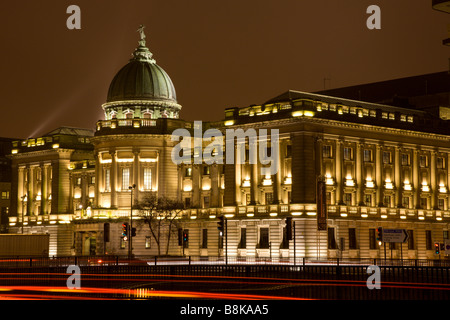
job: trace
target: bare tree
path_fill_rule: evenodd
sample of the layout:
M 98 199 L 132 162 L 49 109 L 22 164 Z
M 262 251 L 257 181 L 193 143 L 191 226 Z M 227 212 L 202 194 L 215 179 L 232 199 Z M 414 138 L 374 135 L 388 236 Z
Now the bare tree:
M 138 203 L 136 207 L 140 210 L 142 219 L 149 227 L 151 234 L 157 245 L 158 251 L 158 255 L 161 255 L 162 242 L 164 239 L 163 235 L 167 232 L 167 242 L 165 250 L 165 255 L 168 255 L 171 236 L 173 227 L 178 225 L 177 221 L 181 216 L 185 205 L 182 202 L 164 197 L 158 197 L 154 195 L 151 195 L 146 197 Z

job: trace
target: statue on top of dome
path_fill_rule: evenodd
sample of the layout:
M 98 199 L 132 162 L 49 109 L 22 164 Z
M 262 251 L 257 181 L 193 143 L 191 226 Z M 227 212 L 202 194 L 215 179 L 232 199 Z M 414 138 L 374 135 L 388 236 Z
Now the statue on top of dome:
M 140 25 L 138 29 L 137 28 L 137 32 L 139 32 L 140 36 L 140 44 L 142 41 L 145 46 L 145 39 L 146 37 L 144 31 L 145 26 L 144 25 Z

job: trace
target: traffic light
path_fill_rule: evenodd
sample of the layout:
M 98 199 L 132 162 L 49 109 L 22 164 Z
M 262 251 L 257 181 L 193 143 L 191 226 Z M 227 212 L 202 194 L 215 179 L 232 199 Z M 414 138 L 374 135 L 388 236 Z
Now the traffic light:
M 291 217 L 287 217 L 285 222 L 286 224 L 286 236 L 287 240 L 292 240 L 292 219 Z
M 377 241 L 382 242 L 383 242 L 383 229 L 382 227 L 378 227 L 376 231 L 377 231 Z
M 127 241 L 128 239 L 128 233 L 129 229 L 128 222 L 127 224 L 126 222 L 122 224 L 122 235 L 124 240 Z
M 224 216 L 220 216 L 218 217 L 219 221 L 217 224 L 217 227 L 220 232 L 221 236 L 223 234 L 224 228 Z
M 434 244 L 435 248 L 435 254 L 440 254 L 440 244 L 438 243 L 436 243 Z
M 136 235 L 136 228 L 133 227 L 131 230 L 131 237 L 135 237 Z
M 187 230 L 183 230 L 183 248 L 188 248 L 189 234 L 188 230 L 186 229 Z

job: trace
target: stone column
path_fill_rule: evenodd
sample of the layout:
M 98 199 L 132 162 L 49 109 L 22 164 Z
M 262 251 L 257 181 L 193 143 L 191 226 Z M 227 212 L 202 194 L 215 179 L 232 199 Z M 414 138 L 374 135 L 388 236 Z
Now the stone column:
M 23 199 L 23 198 L 26 194 L 24 191 L 24 170 L 26 170 L 22 167 L 18 167 L 18 176 L 17 180 L 18 184 L 17 201 L 17 212 L 20 217 L 24 210 Z
M 383 191 L 384 181 L 382 181 L 382 169 L 383 165 L 382 158 L 382 146 L 380 145 L 376 145 L 376 158 L 375 162 L 376 180 L 376 206 L 380 207 L 381 206 L 383 205 L 382 197 Z
M 344 185 L 343 177 L 342 172 L 343 174 L 342 165 L 343 167 L 342 155 L 343 141 L 337 139 L 336 144 L 336 153 L 335 157 L 336 169 L 336 182 L 337 186 L 336 191 L 336 204 L 340 205 L 344 204 L 343 201 L 343 183 Z
M 201 193 L 201 187 L 202 189 L 201 182 L 201 176 L 200 172 L 201 166 L 202 165 L 194 164 L 192 166 L 192 206 L 195 208 L 200 208 L 201 206 L 201 199 L 200 201 Z
M 100 201 L 99 202 L 100 193 L 101 175 L 101 171 L 102 169 L 100 161 L 100 156 L 99 152 L 96 152 L 94 156 L 95 158 L 96 163 L 95 166 L 95 183 L 94 189 L 95 191 L 93 207 L 99 207 Z
M 402 183 L 401 178 L 401 173 L 400 152 L 400 146 L 396 146 L 395 148 L 394 171 L 394 177 L 395 177 L 393 182 L 395 187 L 395 204 L 397 208 L 402 207 L 402 196 L 401 187 Z
M 413 151 L 413 170 L 412 174 L 413 180 L 414 195 L 413 199 L 414 203 L 414 207 L 415 209 L 419 208 L 420 204 L 420 191 L 419 176 L 420 172 L 419 171 L 419 167 L 418 158 L 419 150 L 415 149 Z
M 219 186 L 220 176 L 218 171 L 218 165 L 214 163 L 210 167 L 211 190 L 211 194 L 210 207 L 215 208 L 219 207 Z
M 141 178 L 140 180 L 141 175 L 141 171 L 139 158 L 140 150 L 138 149 L 133 149 L 134 160 L 133 169 L 133 182 L 130 183 L 136 186 L 133 192 L 133 203 L 137 203 L 139 200 L 139 195 L 141 188 Z
M 112 162 L 111 160 L 110 179 L 110 185 L 111 189 L 110 191 L 111 203 L 111 207 L 117 207 L 116 189 L 117 175 L 117 169 L 116 154 L 116 150 L 111 149 L 109 152 L 111 156 Z
M 435 210 L 438 209 L 438 202 L 437 200 L 439 187 L 438 184 L 436 177 L 436 153 L 438 153 L 434 150 L 430 152 L 431 156 L 430 167 L 430 178 L 428 182 L 427 180 L 430 189 L 431 195 L 431 204 L 430 208 Z
M 363 146 L 360 142 L 356 142 L 356 154 L 355 171 L 356 183 L 357 187 L 356 196 L 356 204 L 359 206 L 364 205 L 364 199 L 363 195 L 364 191 L 364 184 L 365 178 L 363 175 L 363 169 L 362 154 L 363 150 L 362 146 Z

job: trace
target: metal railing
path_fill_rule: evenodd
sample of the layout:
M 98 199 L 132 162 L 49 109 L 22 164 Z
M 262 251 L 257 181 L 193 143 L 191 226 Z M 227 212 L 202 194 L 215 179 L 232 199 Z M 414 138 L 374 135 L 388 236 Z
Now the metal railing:
M 300 257 L 295 259 L 278 257 L 274 258 L 266 257 L 236 257 L 214 256 L 135 256 L 130 260 L 128 256 L 120 255 L 101 255 L 97 256 L 82 256 L 38 257 L 0 257 L 0 268 L 33 267 L 63 267 L 71 265 L 86 266 L 138 265 L 160 266 L 167 265 L 276 265 L 299 266 L 315 265 L 336 266 L 367 266 L 371 265 L 384 266 L 427 267 L 450 267 L 450 259 L 393 259 L 371 258 L 364 259 L 358 258 L 353 259 L 351 258 L 320 259 Z

